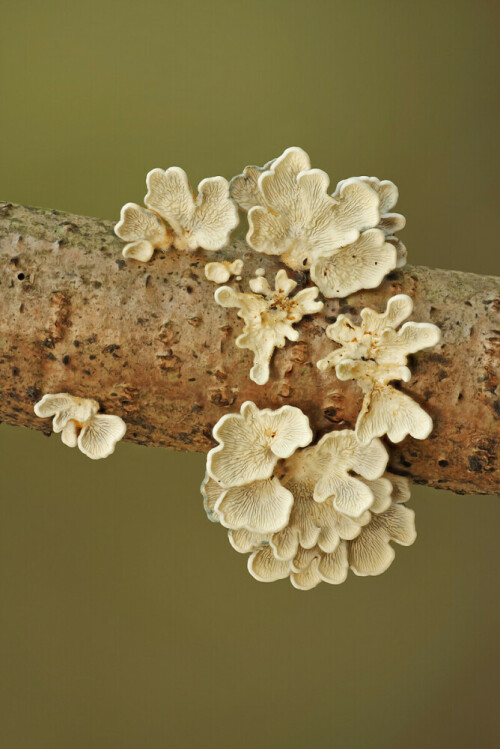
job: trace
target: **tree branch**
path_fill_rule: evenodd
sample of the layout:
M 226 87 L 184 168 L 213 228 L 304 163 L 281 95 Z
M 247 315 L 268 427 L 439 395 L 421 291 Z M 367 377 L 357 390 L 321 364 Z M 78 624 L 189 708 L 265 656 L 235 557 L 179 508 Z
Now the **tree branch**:
M 122 260 L 122 243 L 113 235 L 113 222 L 0 202 L 0 250 L 2 315 L 0 322 L 0 420 L 50 433 L 50 423 L 34 416 L 33 405 L 45 392 L 66 392 L 99 400 L 104 411 L 122 416 L 128 425 L 126 439 L 137 443 L 206 452 L 212 445 L 211 428 L 224 413 L 235 411 L 244 400 L 251 399 L 260 407 L 278 407 L 288 402 L 305 410 L 318 435 L 334 428 L 354 427 L 362 396 L 355 383 L 338 381 L 333 371 L 322 373 L 314 365 L 335 346 L 323 332 L 341 311 L 357 314 L 366 305 L 383 311 L 390 295 L 402 292 L 414 298 L 414 321 L 430 321 L 442 328 L 442 345 L 414 356 L 412 381 L 403 387 L 433 416 L 435 427 L 429 439 L 420 442 L 409 438 L 391 448 L 391 468 L 415 481 L 461 493 L 494 493 L 500 491 L 497 467 L 500 405 L 497 393 L 500 331 L 500 278 L 410 266 L 391 274 L 378 289 L 354 294 L 347 299 L 326 301 L 324 312 L 300 323 L 301 340 L 275 353 L 270 382 L 262 387 L 249 380 L 252 353 L 238 349 L 234 343 L 242 324 L 235 311 L 221 308 L 213 300 L 215 286 L 204 278 L 204 264 L 210 259 L 246 259 L 240 288 L 247 290 L 247 279 L 260 265 L 272 279 L 280 264 L 275 258 L 253 253 L 241 239 L 220 253 L 157 253 L 148 265 Z M 307 280 L 295 273 L 298 282 Z

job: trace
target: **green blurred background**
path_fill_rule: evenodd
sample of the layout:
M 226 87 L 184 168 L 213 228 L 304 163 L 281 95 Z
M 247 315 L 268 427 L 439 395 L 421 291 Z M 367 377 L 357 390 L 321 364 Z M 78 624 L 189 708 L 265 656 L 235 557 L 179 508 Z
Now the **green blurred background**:
M 287 582 L 261 585 L 248 576 L 244 558 L 231 549 L 221 528 L 206 521 L 198 490 L 205 458 L 121 443 L 110 459 L 95 463 L 36 432 L 4 426 L 0 427 L 0 739 L 1 749 L 159 749 L 164 747 L 381 748 L 499 747 L 498 693 L 500 688 L 498 499 L 491 497 L 471 498 L 415 487 L 412 500 L 420 536 L 413 548 L 397 548 L 396 562 L 381 578 L 361 579 L 352 576 L 339 588 L 324 584 L 309 593 L 296 592 Z M 124 201 L 142 201 L 147 170 L 176 164 L 186 169 L 193 183 L 217 173 L 229 178 L 249 163 L 263 163 L 290 145 L 302 145 L 333 180 L 357 174 L 374 174 L 397 182 L 408 224 L 403 236 L 413 263 L 498 274 L 496 223 L 498 196 L 498 4 L 494 2 L 386 2 L 322 0 L 111 2 L 17 2 L 4 5 L 0 18 L 1 92 L 0 137 L 0 198 L 114 219 Z

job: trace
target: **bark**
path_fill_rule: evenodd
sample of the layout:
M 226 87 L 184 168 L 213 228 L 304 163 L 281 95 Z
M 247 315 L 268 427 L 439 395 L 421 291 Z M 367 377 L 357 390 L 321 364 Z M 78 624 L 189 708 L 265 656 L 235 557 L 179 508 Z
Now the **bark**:
M 323 330 L 341 311 L 356 315 L 364 305 L 383 310 L 390 295 L 402 292 L 412 296 L 415 307 L 412 320 L 435 322 L 442 329 L 442 345 L 412 357 L 412 381 L 402 387 L 431 414 L 435 426 L 430 438 L 422 442 L 410 438 L 390 447 L 392 469 L 416 482 L 461 493 L 496 493 L 500 483 L 497 469 L 500 403 L 497 393 L 500 331 L 500 278 L 410 266 L 391 274 L 378 289 L 326 302 L 324 312 L 300 323 L 301 340 L 275 353 L 270 383 L 258 387 L 248 377 L 253 355 L 233 344 L 243 325 L 233 309 L 222 309 L 212 300 L 216 286 L 205 279 L 204 266 L 207 260 L 245 258 L 242 282 L 232 282 L 242 290 L 248 290 L 247 279 L 260 265 L 271 279 L 281 264 L 274 258 L 251 252 L 243 240 L 235 240 L 224 252 L 158 253 L 148 265 L 122 259 L 123 243 L 114 236 L 112 221 L 0 203 L 0 292 L 3 306 L 0 324 L 0 419 L 10 424 L 21 425 L 50 433 L 50 422 L 35 417 L 32 406 L 45 393 L 66 392 L 99 400 L 104 411 L 122 416 L 128 425 L 126 439 L 138 443 L 206 453 L 213 445 L 211 428 L 223 414 L 236 411 L 247 398 L 261 406 L 276 408 L 288 402 L 305 410 L 318 436 L 329 430 L 354 426 L 363 396 L 355 383 L 338 381 L 333 370 L 321 374 L 315 363 L 335 347 Z M 295 280 L 307 281 L 299 272 Z

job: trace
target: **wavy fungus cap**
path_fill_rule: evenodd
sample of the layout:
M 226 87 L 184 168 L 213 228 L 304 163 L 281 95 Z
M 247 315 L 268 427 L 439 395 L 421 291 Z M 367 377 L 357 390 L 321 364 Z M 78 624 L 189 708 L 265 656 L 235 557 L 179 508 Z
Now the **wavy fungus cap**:
M 78 446 L 81 452 L 93 459 L 98 459 L 107 457 L 114 452 L 116 443 L 123 438 L 126 431 L 126 424 L 120 417 L 113 415 L 98 414 L 99 406 L 98 401 L 76 397 L 66 393 L 46 394 L 34 407 L 35 414 L 42 418 L 53 417 L 53 433 L 61 433 L 62 442 L 69 447 Z
M 239 221 L 237 206 L 229 195 L 229 184 L 226 179 L 220 176 L 204 179 L 198 186 L 198 196 L 195 200 L 185 172 L 180 167 L 171 167 L 165 171 L 161 169 L 154 169 L 148 173 L 146 181 L 148 190 L 145 200 L 146 206 L 161 216 L 170 226 L 174 232 L 173 245 L 180 250 L 193 250 L 199 248 L 207 250 L 218 250 L 228 244 L 231 232 L 237 225 Z
M 268 409 L 260 410 L 250 401 L 243 403 L 239 414 L 228 414 L 219 421 L 212 432 L 220 445 L 209 452 L 207 459 L 207 474 L 201 488 L 207 513 L 209 517 L 231 530 L 244 530 L 250 533 L 264 534 L 278 531 L 287 524 L 293 502 L 293 496 L 273 474 L 278 459 L 288 457 L 299 447 L 309 443 L 313 437 L 307 417 L 297 408 L 288 405 L 274 411 Z
M 230 193 L 232 197 L 238 205 L 243 211 L 247 212 L 253 207 L 262 204 L 262 197 L 258 185 L 258 181 L 262 173 L 268 170 L 274 162 L 273 158 L 262 167 L 251 165 L 245 167 L 243 173 L 232 178 L 230 182 Z
M 250 378 L 259 385 L 266 384 L 270 375 L 270 364 L 275 348 L 281 348 L 286 344 L 286 340 L 295 341 L 299 340 L 299 333 L 293 326 L 301 320 L 303 316 L 317 313 L 324 307 L 323 302 L 316 300 L 319 290 L 315 287 L 304 288 L 292 297 L 289 296 L 298 284 L 289 278 L 285 270 L 279 270 L 275 278 L 275 287 L 273 291 L 266 279 L 259 275 L 249 281 L 253 293 L 240 292 L 228 286 L 220 287 L 215 293 L 215 300 L 222 307 L 238 307 L 238 316 L 245 321 L 243 332 L 236 340 L 236 344 L 239 348 L 252 350 L 254 357 L 253 366 L 250 371 Z
M 425 348 L 436 345 L 440 339 L 440 329 L 431 323 L 406 322 L 400 329 L 395 329 L 412 313 L 413 303 L 409 296 L 401 294 L 390 298 L 383 314 L 367 307 L 361 311 L 361 324 L 356 326 L 348 316 L 340 315 L 335 322 L 326 329 L 327 336 L 342 346 L 317 363 L 318 368 L 323 371 L 335 366 L 337 377 L 341 380 L 355 379 L 365 393 L 363 405 L 357 420 L 356 431 L 359 440 L 365 444 L 386 433 L 391 441 L 398 442 L 405 438 L 408 434 L 417 439 L 425 439 L 432 431 L 432 418 L 411 398 L 388 383 L 395 380 L 410 381 L 411 373 L 407 365 L 408 356 Z
M 155 249 L 167 250 L 172 246 L 173 236 L 161 219 L 154 213 L 134 203 L 126 203 L 121 210 L 120 220 L 115 227 L 115 234 L 121 239 L 127 242 L 122 252 L 123 256 L 142 262 L 148 262 L 152 257 Z
M 376 438 L 366 445 L 361 444 L 353 430 L 343 430 L 324 435 L 318 443 L 314 451 L 319 477 L 314 488 L 314 500 L 320 503 L 332 497 L 334 507 L 338 512 L 357 518 L 372 506 L 375 498 L 369 484 L 354 477 L 352 473 L 358 474 L 365 479 L 372 481 L 380 478 L 385 470 L 388 460 L 388 454 L 381 441 Z
M 387 180 L 380 180 L 375 177 L 360 176 L 359 179 L 369 185 L 378 194 L 379 202 L 380 221 L 376 226 L 383 231 L 388 241 L 396 247 L 397 257 L 397 267 L 405 266 L 407 253 L 406 248 L 395 234 L 405 228 L 406 220 L 402 214 L 393 212 L 392 211 L 398 201 L 399 193 L 397 186 L 391 181 Z M 342 180 L 337 186 L 333 196 L 336 197 L 340 195 L 345 180 Z
M 240 414 L 227 414 L 218 421 L 213 430 L 213 436 L 220 443 L 207 454 L 207 473 L 223 487 L 227 488 L 245 485 L 253 481 L 270 478 L 278 459 L 290 457 L 298 447 L 303 447 L 312 441 L 312 433 L 307 416 L 298 408 L 286 405 L 274 411 L 267 409 L 260 410 L 253 402 L 247 401 L 241 405 Z

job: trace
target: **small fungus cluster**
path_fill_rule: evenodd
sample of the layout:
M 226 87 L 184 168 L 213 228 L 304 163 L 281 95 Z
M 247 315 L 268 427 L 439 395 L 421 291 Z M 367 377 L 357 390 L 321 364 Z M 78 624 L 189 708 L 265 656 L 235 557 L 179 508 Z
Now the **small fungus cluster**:
M 284 291 L 279 290 L 277 280 L 274 293 L 267 282 L 249 281 L 250 292 L 226 287 L 216 290 L 215 299 L 218 305 L 236 307 L 245 324 L 242 334 L 235 341 L 238 347 L 251 350 L 255 356 L 250 378 L 262 386 L 269 380 L 271 359 L 275 348 L 282 348 L 288 340 L 296 341 L 299 334 L 292 326 L 305 316 L 320 312 L 324 305 L 315 299 L 320 292 L 325 298 L 341 298 L 360 290 L 378 287 L 388 272 L 405 264 L 406 250 L 396 235 L 405 225 L 405 217 L 393 211 L 398 199 L 398 189 L 391 181 L 361 176 L 340 181 L 331 195 L 328 191 L 330 178 L 323 171 L 312 167 L 308 154 L 299 147 L 292 147 L 262 167 L 248 166 L 228 183 L 222 176 L 204 179 L 198 187 L 198 198 L 194 196 L 184 171 L 177 167 L 151 170 L 146 179 L 148 190 L 144 207 L 128 202 L 122 209 L 120 222 L 115 227 L 116 234 L 127 242 L 122 253 L 127 258 L 147 263 L 156 250 L 219 250 L 229 244 L 231 233 L 238 223 L 238 208 L 248 213 L 247 245 L 256 252 L 273 255 L 294 272 L 310 276 L 310 285 L 291 298 L 286 289 L 296 283 L 281 270 L 276 277 L 285 278 Z M 233 276 L 240 283 L 244 260 L 237 258 L 232 261 L 212 261 L 205 265 L 205 278 L 217 284 L 227 283 Z
M 268 582 L 289 577 L 296 588 L 305 589 L 315 587 L 319 582 L 342 583 L 346 578 L 349 567 L 358 575 L 376 575 L 386 570 L 395 556 L 390 541 L 409 546 L 415 539 L 414 513 L 403 505 L 409 498 L 408 480 L 386 472 L 388 454 L 381 441 L 376 438 L 366 445 L 361 444 L 352 430 L 335 431 L 324 435 L 315 445 L 310 445 L 313 437 L 307 417 L 298 408 L 287 405 L 275 411 L 258 409 L 253 402 L 244 402 L 239 414 L 226 414 L 215 426 L 213 434 L 219 444 L 208 453 L 206 476 L 201 488 L 209 518 L 228 529 L 230 543 L 240 553 L 249 553 L 248 569 L 257 580 Z
M 326 298 L 344 297 L 361 289 L 373 288 L 379 285 L 386 274 L 398 265 L 398 255 L 393 232 L 405 225 L 402 215 L 387 212 L 397 201 L 397 188 L 390 182 L 381 182 L 374 178 L 350 178 L 339 183 L 333 195 L 328 194 L 329 178 L 325 172 L 312 168 L 308 155 L 300 148 L 292 147 L 287 149 L 282 155 L 262 168 L 249 167 L 231 181 L 231 194 L 242 210 L 247 210 L 249 227 L 247 242 L 255 251 L 277 256 L 292 270 L 309 270 L 312 279 Z
M 293 327 L 306 315 L 322 311 L 323 302 L 317 300 L 319 290 L 314 286 L 304 288 L 293 296 L 289 296 L 298 284 L 293 279 L 289 278 L 285 270 L 280 270 L 276 275 L 273 291 L 266 279 L 259 275 L 249 280 L 249 285 L 253 293 L 240 292 L 228 286 L 220 287 L 215 293 L 215 300 L 222 307 L 238 307 L 238 316 L 245 321 L 243 333 L 234 341 L 239 348 L 250 349 L 254 355 L 254 362 L 250 372 L 250 379 L 261 385 L 268 381 L 270 373 L 270 362 L 275 348 L 282 348 L 288 340 L 297 341 L 301 334 Z
M 397 331 L 398 326 L 412 313 L 413 303 L 409 296 L 401 294 L 390 298 L 384 313 L 379 313 L 367 307 L 361 311 L 361 325 L 355 325 L 347 315 L 339 315 L 336 321 L 325 329 L 327 336 L 342 346 L 317 363 L 318 368 L 323 371 L 335 366 L 336 376 L 341 380 L 355 379 L 364 393 L 364 400 L 356 425 L 356 434 L 359 440 L 365 444 L 374 438 L 386 434 L 391 441 L 397 443 L 409 435 L 417 439 L 426 439 L 432 430 L 432 421 L 429 415 L 409 396 L 389 384 L 394 380 L 410 381 L 411 373 L 407 365 L 408 355 L 436 344 L 440 337 L 440 330 L 434 324 L 407 322 Z
M 146 180 L 148 191 L 144 200 L 146 209 L 134 203 L 128 203 L 122 208 L 120 221 L 115 228 L 116 235 L 127 242 L 123 250 L 124 257 L 147 263 L 152 257 L 155 249 L 166 250 L 173 246 L 178 250 L 194 250 L 198 248 L 214 251 L 220 249 L 229 243 L 230 234 L 239 222 L 237 208 L 230 196 L 228 181 L 219 176 L 205 179 L 198 185 L 198 195 L 196 199 L 191 189 L 185 171 L 178 167 L 172 167 L 166 170 L 154 169 L 148 173 Z
M 114 452 L 116 443 L 122 439 L 126 431 L 126 426 L 123 420 L 118 416 L 98 413 L 100 404 L 95 400 L 76 397 L 66 393 L 45 394 L 41 400 L 37 402 L 34 408 L 35 414 L 42 418 L 53 417 L 52 428 L 54 433 L 61 433 L 61 441 L 69 447 L 79 447 L 80 451 L 90 458 L 99 459 L 107 457 Z

